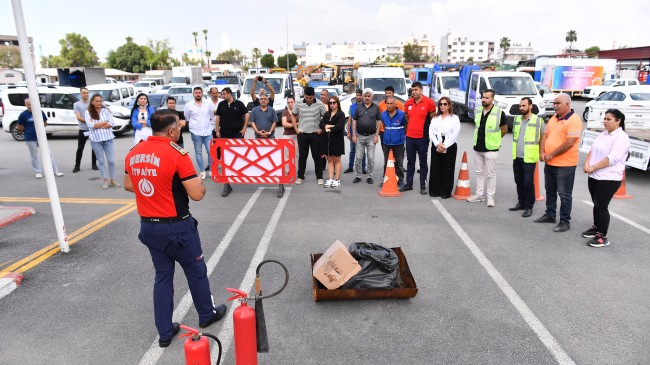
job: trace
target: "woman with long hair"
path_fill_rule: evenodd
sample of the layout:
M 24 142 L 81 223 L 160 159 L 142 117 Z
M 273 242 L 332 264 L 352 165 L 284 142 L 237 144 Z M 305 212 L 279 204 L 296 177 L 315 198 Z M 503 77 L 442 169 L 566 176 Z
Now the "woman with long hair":
M 131 121 L 134 131 L 134 144 L 138 143 L 142 140 L 146 140 L 152 133 L 150 119 L 155 110 L 149 103 L 148 96 L 144 93 L 139 93 L 137 97 L 131 112 Z
M 593 226 L 581 234 L 584 238 L 591 238 L 587 243 L 593 247 L 601 247 L 608 246 L 610 242 L 607 236 L 610 219 L 608 208 L 609 203 L 620 186 L 623 176 L 630 146 L 629 137 L 625 131 L 625 115 L 617 109 L 610 109 L 605 112 L 604 121 L 605 130 L 594 140 L 583 167 L 583 171 L 588 174 L 588 189 L 593 202 Z
M 457 146 L 456 142 L 461 129 L 459 118 L 453 112 L 453 106 L 451 100 L 445 96 L 438 101 L 438 109 L 437 116 L 432 119 L 429 130 L 429 137 L 432 143 L 430 158 L 429 193 L 430 197 L 439 197 L 446 199 L 450 197 L 452 193 L 457 153 Z
M 114 137 L 112 130 L 114 123 L 112 115 L 108 109 L 103 107 L 103 101 L 100 95 L 96 94 L 91 97 L 87 111 L 85 113 L 85 119 L 89 129 L 89 138 L 91 142 L 91 146 L 97 157 L 97 162 L 103 182 L 102 189 L 108 189 L 109 187 L 119 187 L 122 185 L 115 180 L 115 167 L 113 141 Z M 108 171 L 104 162 L 106 160 L 108 167 Z
M 287 108 L 283 110 L 281 120 L 283 128 L 284 128 L 283 137 L 284 138 L 293 140 L 295 144 L 295 158 L 297 162 L 299 155 L 298 151 L 297 134 L 294 128 L 292 123 L 291 118 L 292 111 L 295 105 L 295 96 L 291 95 L 287 97 Z M 297 126 L 299 122 L 299 115 L 293 114 L 296 120 Z
M 328 112 L 325 113 L 320 123 L 320 127 L 324 132 L 326 140 L 325 142 L 324 151 L 328 161 L 327 167 L 328 173 L 328 179 L 323 186 L 326 188 L 340 188 L 340 177 L 342 169 L 341 160 L 341 156 L 345 154 L 344 143 L 345 114 L 340 110 L 340 101 L 338 96 L 330 96 L 328 103 Z

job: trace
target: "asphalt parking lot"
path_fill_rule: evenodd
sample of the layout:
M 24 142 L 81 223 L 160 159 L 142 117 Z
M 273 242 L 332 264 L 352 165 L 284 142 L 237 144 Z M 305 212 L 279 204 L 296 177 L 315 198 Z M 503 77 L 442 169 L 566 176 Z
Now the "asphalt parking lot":
M 576 172 L 571 231 L 554 234 L 551 225 L 532 223 L 544 211 L 544 201 L 538 202 L 530 219 L 507 209 L 517 202 L 510 157 L 511 135 L 507 135 L 498 160 L 496 207 L 422 196 L 413 190 L 398 198 L 379 198 L 376 185 L 352 184 L 353 175 L 344 174 L 340 190 L 326 190 L 317 185 L 312 166 L 308 165 L 305 184 L 292 186 L 281 200 L 275 196 L 276 186 L 236 185 L 229 198 L 220 198 L 221 185 L 206 180 L 207 194 L 203 201 L 190 203 L 192 214 L 197 218 L 215 302 L 226 302 L 228 286 L 250 290 L 251 272 L 262 258 L 280 260 L 291 273 L 287 290 L 264 302 L 271 352 L 259 355 L 260 364 L 646 364 L 650 362 L 649 260 L 650 250 L 649 173 L 628 169 L 627 191 L 634 199 L 613 201 L 610 208 L 613 214 L 610 231 L 611 246 L 597 250 L 586 245 L 580 233 L 591 225 L 591 209 L 586 174 Z M 56 179 L 68 234 L 78 237 L 68 254 L 56 253 L 29 267 L 30 259 L 21 263 L 26 268 L 24 285 L 0 300 L 0 363 L 104 364 L 180 364 L 184 359 L 182 341 L 175 339 L 166 350 L 158 349 L 152 306 L 153 269 L 149 254 L 137 238 L 139 224 L 130 193 L 120 189 L 101 190 L 98 171 L 90 170 L 90 149 L 87 145 L 81 172 L 72 175 L 76 136 L 54 136 L 49 140 L 55 159 L 65 176 Z M 420 292 L 413 299 L 314 302 L 311 289 L 310 253 L 323 252 L 336 238 L 347 244 L 364 240 L 403 249 Z M 32 205 L 38 213 L 2 229 L 0 237 L 0 272 L 56 241 L 51 212 L 46 197 L 45 181 L 34 179 L 26 146 L 0 133 L 1 205 Z M 187 285 L 180 266 L 175 279 L 175 319 L 196 328 L 197 314 L 187 299 Z M 224 341 L 226 353 L 223 364 L 235 364 L 231 320 L 225 319 L 204 330 Z M 467 150 L 473 191 L 472 126 L 464 122 L 459 140 L 458 165 L 463 151 Z M 116 139 L 117 172 L 122 171 L 123 157 L 132 145 L 132 133 Z M 263 287 L 271 289 L 281 285 L 281 271 L 271 268 L 263 274 Z M 383 162 L 377 152 L 377 172 Z

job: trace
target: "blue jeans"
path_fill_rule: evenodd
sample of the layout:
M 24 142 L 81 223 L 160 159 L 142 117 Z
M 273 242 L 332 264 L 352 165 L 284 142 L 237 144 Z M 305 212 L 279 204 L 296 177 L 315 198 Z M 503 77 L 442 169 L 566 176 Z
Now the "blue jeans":
M 212 135 L 201 136 L 191 133 L 191 138 L 194 146 L 195 154 L 196 161 L 201 172 L 205 170 L 209 170 L 213 162 L 212 158 L 210 155 L 210 142 L 212 138 Z M 205 167 L 202 152 L 202 148 L 204 145 L 208 156 L 208 166 Z
M 356 144 L 354 143 L 350 140 L 349 145 L 350 145 L 349 162 L 349 169 L 352 170 L 354 169 L 355 158 L 356 152 Z M 362 161 L 362 170 L 366 170 L 366 158 L 364 154 L 364 157 Z
M 26 141 L 26 143 L 30 152 L 31 162 L 33 168 L 35 173 L 43 173 L 39 160 L 38 152 L 39 148 L 37 141 Z M 52 156 L 50 154 L 53 171 L 56 172 L 59 170 Z
M 416 138 L 406 137 L 407 167 L 406 184 L 411 187 L 413 186 L 413 182 L 415 171 L 415 164 L 416 152 L 418 156 L 420 171 L 420 187 L 422 188 L 426 187 L 426 181 L 428 174 L 428 169 L 427 160 L 429 141 L 428 137 L 422 138 Z
M 552 219 L 556 219 L 557 203 L 557 196 L 559 195 L 561 204 L 560 209 L 560 221 L 570 223 L 572 206 L 572 195 L 576 166 L 559 167 L 546 164 L 544 169 L 545 179 L 546 201 L 546 215 Z
M 97 164 L 99 168 L 102 179 L 107 179 L 110 175 L 110 179 L 115 180 L 115 169 L 114 152 L 113 139 L 105 141 L 99 142 L 95 142 L 91 141 L 91 146 L 97 158 Z M 105 164 L 106 160 L 108 167 L 108 172 Z

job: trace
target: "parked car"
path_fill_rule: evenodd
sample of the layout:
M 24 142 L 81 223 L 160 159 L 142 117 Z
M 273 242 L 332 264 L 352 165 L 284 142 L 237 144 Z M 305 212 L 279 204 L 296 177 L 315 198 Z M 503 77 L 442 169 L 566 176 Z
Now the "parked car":
M 319 97 L 322 90 L 327 90 L 330 97 L 331 96 L 337 96 L 340 98 L 342 94 L 342 90 L 336 87 L 330 86 L 319 86 L 315 88 L 315 90 L 316 96 Z
M 89 85 L 87 86 L 90 96 L 97 94 L 101 95 L 105 103 L 112 105 L 117 105 L 126 106 L 134 98 L 135 92 L 135 88 L 130 85 L 122 83 L 111 83 L 107 84 L 103 84 Z
M 640 85 L 639 81 L 635 79 L 612 79 L 606 81 L 599 85 L 595 85 L 584 88 L 582 96 L 583 98 L 594 99 L 603 94 L 616 88 L 632 86 L 636 86 Z
M 155 81 L 139 81 L 134 84 L 136 94 L 141 93 L 151 93 L 154 88 L 158 85 Z
M 549 118 L 556 113 L 554 112 L 553 104 L 554 100 L 557 95 L 552 92 L 547 86 L 538 82 L 535 82 L 535 85 L 539 92 L 542 97 L 542 102 L 540 105 L 545 111 L 546 118 Z
M 207 94 L 208 91 L 204 85 L 196 84 L 198 85 L 180 85 L 172 86 L 172 87 L 168 89 L 167 94 L 171 95 L 182 94 L 192 94 L 195 87 L 200 87 L 203 89 L 204 95 Z
M 585 109 L 583 115 L 583 119 L 587 122 L 591 108 L 598 107 L 615 108 L 619 109 L 624 108 L 629 108 L 640 107 L 646 108 L 650 107 L 650 86 L 637 86 L 635 87 L 630 87 L 620 88 L 614 91 L 607 92 L 601 95 L 595 100 L 590 101 L 585 105 Z

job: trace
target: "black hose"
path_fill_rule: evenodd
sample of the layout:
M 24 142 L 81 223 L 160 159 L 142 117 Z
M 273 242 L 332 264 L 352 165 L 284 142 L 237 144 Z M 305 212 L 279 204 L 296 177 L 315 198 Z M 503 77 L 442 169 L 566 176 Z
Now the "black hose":
M 257 266 L 256 271 L 256 276 L 259 277 L 260 270 L 263 265 L 270 262 L 275 263 L 281 266 L 285 273 L 285 280 L 281 288 L 275 292 L 271 294 L 264 296 L 257 297 L 257 299 L 267 299 L 277 295 L 283 291 L 286 287 L 288 283 L 289 277 L 288 271 L 284 264 L 276 260 L 264 260 Z
M 219 339 L 215 336 L 211 334 L 205 333 L 201 333 L 201 335 L 208 337 L 209 337 L 215 340 L 218 346 L 219 350 L 218 356 L 217 360 L 216 365 L 219 365 L 220 363 L 222 352 L 222 345 Z

